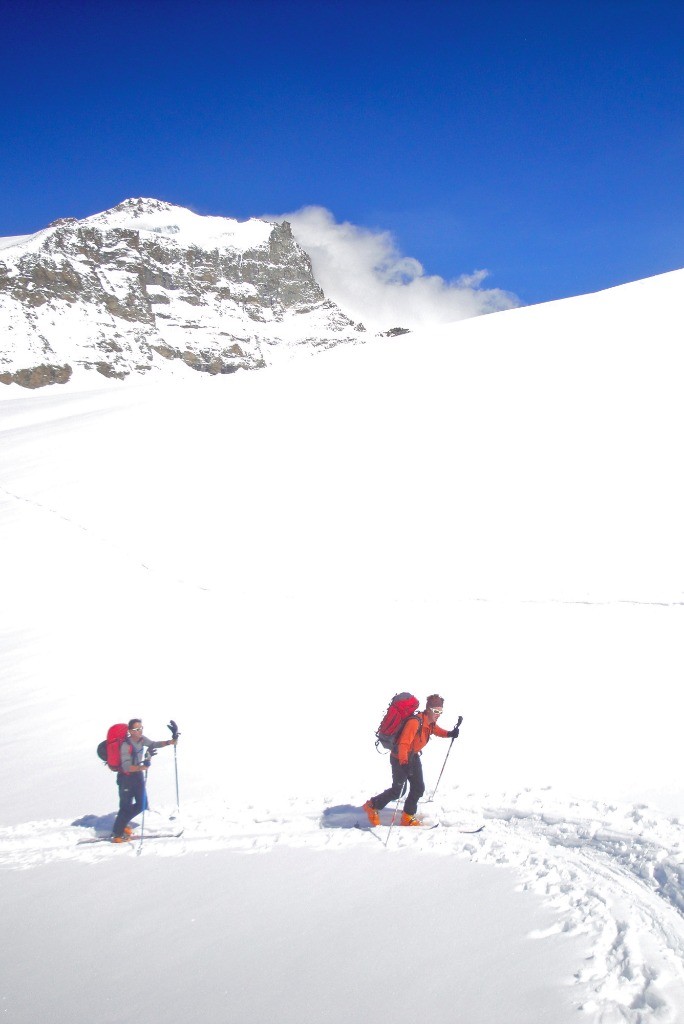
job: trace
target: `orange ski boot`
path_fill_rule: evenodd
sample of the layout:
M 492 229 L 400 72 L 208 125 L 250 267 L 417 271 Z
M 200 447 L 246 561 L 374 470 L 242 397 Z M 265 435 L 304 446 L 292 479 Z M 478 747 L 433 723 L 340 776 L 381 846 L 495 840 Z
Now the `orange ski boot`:
M 402 812 L 402 815 L 400 823 L 403 826 L 408 826 L 421 827 L 421 822 L 413 815 L 407 814 L 406 812 Z
M 374 827 L 380 825 L 380 817 L 378 811 L 373 806 L 369 800 L 363 805 L 363 809 L 366 813 L 371 826 Z

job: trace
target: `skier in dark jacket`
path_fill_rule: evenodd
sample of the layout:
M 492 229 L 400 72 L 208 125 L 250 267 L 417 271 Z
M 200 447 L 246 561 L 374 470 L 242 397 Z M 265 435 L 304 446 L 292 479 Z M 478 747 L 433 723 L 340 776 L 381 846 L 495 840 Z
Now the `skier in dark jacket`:
M 131 719 L 128 724 L 129 735 L 121 744 L 121 767 L 117 775 L 120 805 L 118 814 L 113 827 L 111 842 L 116 843 L 128 842 L 133 831 L 128 823 L 145 809 L 145 780 L 144 773 L 150 765 L 145 755 L 145 748 L 151 750 L 177 744 L 177 738 L 161 741 L 152 741 L 143 735 L 143 726 L 140 719 Z
M 407 781 L 409 785 L 409 792 L 405 802 L 400 824 L 406 826 L 420 826 L 421 822 L 416 817 L 417 805 L 425 790 L 421 758 L 421 752 L 433 734 L 443 738 L 456 738 L 460 733 L 457 725 L 449 732 L 437 725 L 437 720 L 443 711 L 444 699 L 435 693 L 427 698 L 425 710 L 408 719 L 401 732 L 395 750 L 391 751 L 392 786 L 376 796 L 369 799 L 364 805 L 370 824 L 375 827 L 380 824 L 379 811 L 389 803 L 400 798 Z

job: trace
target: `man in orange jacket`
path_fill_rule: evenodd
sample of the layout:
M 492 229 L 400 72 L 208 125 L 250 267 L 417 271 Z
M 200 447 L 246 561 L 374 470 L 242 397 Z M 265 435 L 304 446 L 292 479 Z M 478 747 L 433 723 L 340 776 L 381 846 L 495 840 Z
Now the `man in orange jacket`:
M 392 801 L 400 798 L 406 782 L 409 782 L 409 792 L 405 802 L 400 824 L 408 826 L 419 826 L 420 822 L 415 816 L 419 799 L 423 796 L 425 790 L 421 758 L 421 752 L 433 734 L 443 738 L 456 738 L 460 733 L 457 725 L 449 732 L 437 725 L 437 720 L 443 711 L 444 699 L 435 693 L 427 698 L 425 710 L 408 719 L 401 732 L 395 748 L 391 751 L 392 786 L 380 794 L 369 799 L 364 805 L 370 824 L 375 826 L 380 824 L 379 811 Z

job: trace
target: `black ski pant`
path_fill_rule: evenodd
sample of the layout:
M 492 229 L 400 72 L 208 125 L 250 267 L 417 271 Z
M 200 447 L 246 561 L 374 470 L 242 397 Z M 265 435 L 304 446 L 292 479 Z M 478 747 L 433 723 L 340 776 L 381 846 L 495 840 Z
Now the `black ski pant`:
M 423 796 L 425 789 L 421 759 L 419 755 L 414 754 L 409 757 L 408 766 L 402 766 L 394 756 L 390 757 L 392 772 L 392 786 L 383 792 L 371 798 L 370 802 L 376 810 L 381 810 L 389 803 L 400 798 L 405 782 L 408 781 L 409 787 L 409 792 L 404 804 L 403 811 L 411 816 L 415 815 L 419 799 Z
M 129 822 L 143 811 L 145 804 L 145 779 L 143 771 L 129 775 L 122 773 L 118 773 L 117 778 L 120 805 L 118 814 L 113 827 L 113 836 L 122 836 Z

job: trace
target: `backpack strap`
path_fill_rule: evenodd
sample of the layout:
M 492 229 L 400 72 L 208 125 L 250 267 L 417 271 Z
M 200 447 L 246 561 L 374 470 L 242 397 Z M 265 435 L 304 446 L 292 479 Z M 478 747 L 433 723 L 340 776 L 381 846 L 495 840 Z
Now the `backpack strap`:
M 420 713 L 415 712 L 408 717 L 407 717 L 401 727 L 393 745 L 391 753 L 396 757 L 398 752 L 398 748 L 399 742 L 407 725 L 411 720 L 415 719 L 420 721 Z M 419 729 L 422 727 L 419 724 Z

